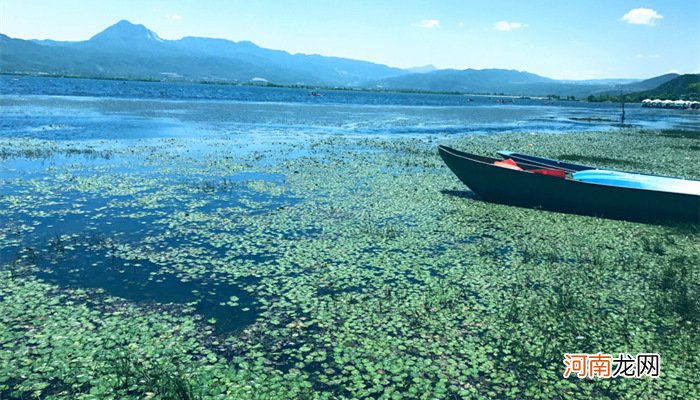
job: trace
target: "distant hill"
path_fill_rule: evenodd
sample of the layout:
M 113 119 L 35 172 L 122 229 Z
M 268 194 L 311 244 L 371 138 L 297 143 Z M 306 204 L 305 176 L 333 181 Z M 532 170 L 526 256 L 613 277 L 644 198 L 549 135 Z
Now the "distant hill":
M 450 69 L 418 74 L 412 74 L 388 78 L 373 82 L 367 82 L 365 86 L 387 89 L 444 91 L 449 92 L 482 93 L 499 93 L 511 95 L 528 95 L 543 96 L 552 95 L 581 97 L 596 91 L 608 89 L 612 86 L 606 84 L 566 83 L 527 72 L 514 70 L 492 69 L 474 70 L 476 69 L 456 70 Z
M 560 80 L 561 83 L 572 84 L 595 85 L 605 85 L 609 86 L 620 85 L 625 85 L 634 83 L 642 81 L 641 79 L 591 79 L 587 80 Z
M 508 86 L 531 83 L 555 83 L 556 81 L 530 73 L 512 70 L 494 69 L 474 70 L 476 69 L 456 70 L 451 69 L 420 73 L 388 78 L 375 83 L 376 87 L 398 89 L 417 89 L 428 90 L 432 88 L 443 91 L 491 90 L 500 86 L 504 88 Z
M 695 100 L 700 100 L 700 74 L 685 74 L 674 78 L 653 89 L 641 93 L 644 97 L 660 99 L 671 99 L 676 100 L 680 99 Z
M 686 100 L 700 100 L 700 74 L 687 74 L 683 75 L 673 74 L 668 74 L 659 77 L 650 79 L 639 83 L 652 81 L 663 83 L 651 89 L 629 93 L 627 87 L 625 87 L 623 96 L 621 97 L 618 92 L 605 93 L 597 95 L 590 95 L 588 101 L 611 101 L 618 102 L 622 100 L 629 102 L 639 102 L 644 99 L 649 98 L 653 99 Z M 652 85 L 650 83 L 647 87 Z
M 103 78 L 168 80 L 291 85 L 421 91 L 500 94 L 530 96 L 556 96 L 581 98 L 593 94 L 614 94 L 622 84 L 625 92 L 651 90 L 676 78 L 673 73 L 642 81 L 619 79 L 576 81 L 559 81 L 523 71 L 499 69 L 438 70 L 431 65 L 406 69 L 393 68 L 385 65 L 350 59 L 317 55 L 291 54 L 285 51 L 266 49 L 248 41 L 235 42 L 223 39 L 187 37 L 177 40 L 165 40 L 146 27 L 125 21 L 120 21 L 85 41 L 69 42 L 50 40 L 19 40 L 0 34 L 0 73 L 6 73 Z
M 656 88 L 665 83 L 670 81 L 679 76 L 679 74 L 674 73 L 670 73 L 648 79 L 625 83 L 626 84 L 618 84 L 596 94 L 600 95 L 619 96 L 621 92 L 627 94 L 642 92 Z
M 320 85 L 327 86 L 355 86 L 368 79 L 380 79 L 409 73 L 403 70 L 369 62 L 341 58 L 299 54 L 293 55 L 284 51 L 264 49 L 250 42 L 236 42 L 220 39 L 188 37 L 178 40 L 165 40 L 142 25 L 136 25 L 126 21 L 121 21 L 84 42 L 64 42 L 47 40 L 33 41 L 14 39 L 0 34 L 0 70 L 4 73 L 31 73 L 60 74 L 99 77 L 149 78 L 153 79 L 176 78 L 196 80 L 226 81 L 244 83 L 255 79 L 284 84 Z
M 678 75 L 680 74 L 672 73 L 667 74 L 655 77 L 637 82 L 628 84 L 623 86 L 623 92 L 628 93 L 645 91 L 654 89 L 680 76 Z
M 427 65 L 423 66 L 413 67 L 405 69 L 407 71 L 411 73 L 427 73 L 437 71 L 436 67 L 432 65 Z

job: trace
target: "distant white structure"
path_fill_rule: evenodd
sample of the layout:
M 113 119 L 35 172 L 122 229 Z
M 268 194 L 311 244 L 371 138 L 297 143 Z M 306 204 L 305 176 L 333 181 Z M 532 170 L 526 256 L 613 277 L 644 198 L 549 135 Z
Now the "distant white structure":
M 649 99 L 644 99 L 642 102 L 642 107 L 661 108 L 686 109 L 691 109 L 695 110 L 700 109 L 700 102 L 696 101 L 680 100 L 671 100 Z

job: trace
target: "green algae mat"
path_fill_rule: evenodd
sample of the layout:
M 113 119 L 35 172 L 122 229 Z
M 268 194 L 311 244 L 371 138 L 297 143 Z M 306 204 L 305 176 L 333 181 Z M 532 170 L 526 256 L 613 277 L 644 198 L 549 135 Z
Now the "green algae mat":
M 288 399 L 629 398 L 671 399 L 700 397 L 700 227 L 696 225 L 653 225 L 542 211 L 483 202 L 459 182 L 441 162 L 435 148 L 441 143 L 483 155 L 506 149 L 577 162 L 700 179 L 699 132 L 626 130 L 599 133 L 393 137 L 314 135 L 299 138 L 282 136 L 266 146 L 247 149 L 234 137 L 134 139 L 127 144 L 117 141 L 47 141 L 35 139 L 0 139 L 3 185 L 0 203 L 0 399 Z M 564 354 L 658 354 L 661 361 L 659 378 L 564 378 Z

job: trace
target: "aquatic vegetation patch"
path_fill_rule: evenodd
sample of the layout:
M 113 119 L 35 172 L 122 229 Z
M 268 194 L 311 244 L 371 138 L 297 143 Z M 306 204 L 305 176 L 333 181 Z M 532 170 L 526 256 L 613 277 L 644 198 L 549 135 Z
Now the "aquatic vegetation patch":
M 103 159 L 108 160 L 112 158 L 113 154 L 111 150 L 90 144 L 71 143 L 73 142 L 64 143 L 52 141 L 34 139 L 18 138 L 13 138 L 12 140 L 4 139 L 0 139 L 0 160 L 7 161 L 5 160 L 18 158 L 31 159 L 46 159 L 59 156 L 66 157 L 76 157 L 80 156 L 89 159 Z
M 665 129 L 658 132 L 651 131 L 652 134 L 657 134 L 663 136 L 672 138 L 693 139 L 700 139 L 700 134 L 697 130 L 683 129 Z
M 0 242 L 14 261 L 2 262 L 0 334 L 0 393 L 6 397 L 92 398 L 97 397 L 274 398 L 541 398 L 698 397 L 700 382 L 693 372 L 700 366 L 698 333 L 700 232 L 694 226 L 641 224 L 508 206 L 481 201 L 450 173 L 435 151 L 438 142 L 486 155 L 505 149 L 553 157 L 565 154 L 603 166 L 698 178 L 699 162 L 690 149 L 672 149 L 677 138 L 632 130 L 614 132 L 598 133 L 400 137 L 318 135 L 299 140 L 281 137 L 273 150 L 260 149 L 231 156 L 238 139 L 208 139 L 204 147 L 198 139 L 174 138 L 144 141 L 126 150 L 133 161 L 132 168 L 117 159 L 99 175 L 84 173 L 91 165 L 61 165 L 41 179 L 16 179 L 14 192 L 0 198 L 1 227 Z M 662 379 L 563 380 L 564 352 L 658 353 L 662 356 Z M 83 223 L 73 232 L 54 232 L 62 217 Z M 295 157 L 279 156 L 280 146 Z
M 569 119 L 574 121 L 589 122 L 617 122 L 617 120 L 608 118 L 594 117 L 569 117 Z

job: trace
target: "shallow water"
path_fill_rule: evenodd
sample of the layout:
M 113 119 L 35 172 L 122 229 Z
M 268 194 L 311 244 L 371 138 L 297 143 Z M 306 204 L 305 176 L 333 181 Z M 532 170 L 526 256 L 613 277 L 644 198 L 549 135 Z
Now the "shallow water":
M 159 136 L 192 136 L 223 131 L 227 134 L 263 131 L 265 135 L 293 132 L 298 133 L 366 134 L 379 135 L 401 134 L 405 135 L 557 131 L 610 129 L 619 119 L 619 105 L 614 104 L 515 98 L 500 104 L 501 97 L 482 96 L 326 91 L 324 97 L 311 97 L 306 90 L 296 89 L 223 86 L 196 84 L 156 83 L 0 76 L 0 105 L 3 110 L 0 135 L 62 139 L 139 138 Z M 635 104 L 627 104 L 625 123 L 650 128 L 699 127 L 697 113 L 692 111 L 648 109 Z
M 304 90 L 181 84 L 169 84 L 2 76 L 0 137 L 4 142 L 0 172 L 3 185 L 0 194 L 17 203 L 5 214 L 3 261 L 17 259 L 28 253 L 39 254 L 42 278 L 65 285 L 104 289 L 109 293 L 135 301 L 192 303 L 200 313 L 220 321 L 217 327 L 224 332 L 239 329 L 255 320 L 255 300 L 232 282 L 220 287 L 215 277 L 180 275 L 168 265 L 141 260 L 136 268 L 98 243 L 106 240 L 112 245 L 137 246 L 149 239 L 158 251 L 177 250 L 231 260 L 196 229 L 212 229 L 198 226 L 189 236 L 175 236 L 170 232 L 173 214 L 232 212 L 245 217 L 304 201 L 304 193 L 284 193 L 285 175 L 266 171 L 271 167 L 312 153 L 305 143 L 328 137 L 350 135 L 355 138 L 390 137 L 446 138 L 464 134 L 493 134 L 511 132 L 557 132 L 614 129 L 611 122 L 582 122 L 576 118 L 586 117 L 613 121 L 619 112 L 615 105 L 562 102 L 545 106 L 542 100 L 515 99 L 513 104 L 496 103 L 497 98 L 456 96 L 330 91 L 322 98 L 309 97 Z M 668 127 L 695 124 L 695 115 L 677 111 L 666 112 L 630 107 L 627 121 L 641 126 Z M 242 298 L 236 312 L 218 303 L 232 295 Z M 318 234 L 316 229 L 303 228 L 297 232 L 282 233 L 281 238 Z M 239 256 L 255 264 L 274 256 L 256 254 Z M 260 192 L 249 185 L 271 185 L 275 194 Z M 222 157 L 242 160 L 220 168 L 216 164 Z M 378 151 L 353 144 L 354 152 Z M 245 228 L 226 235 L 246 235 Z M 114 190 L 92 192 L 105 185 Z M 393 173 L 407 173 L 403 167 Z
M 565 102 L 546 106 L 539 100 L 516 99 L 514 104 L 498 104 L 493 97 L 466 102 L 464 96 L 337 92 L 315 99 L 302 90 L 4 77 L 0 105 L 0 336 L 0 397 L 75 398 L 82 394 L 142 398 L 153 392 L 152 383 L 128 382 L 130 371 L 113 367 L 125 354 L 138 366 L 159 365 L 176 380 L 189 382 L 211 398 L 301 398 L 307 389 L 332 398 L 360 398 L 394 391 L 405 394 L 425 393 L 433 398 L 536 397 L 555 398 L 562 382 L 577 397 L 619 397 L 628 387 L 561 380 L 559 372 L 562 352 L 662 352 L 666 369 L 683 378 L 700 364 L 696 329 L 684 321 L 693 319 L 699 232 L 511 207 L 481 201 L 451 174 L 434 151 L 440 142 L 486 154 L 505 148 L 611 167 L 698 178 L 696 133 L 623 130 L 612 125 L 618 111 L 614 105 Z M 648 127 L 696 126 L 695 113 L 628 108 L 629 122 Z M 670 379 L 640 380 L 646 398 L 667 388 L 688 381 Z M 610 121 L 584 122 L 589 116 Z

